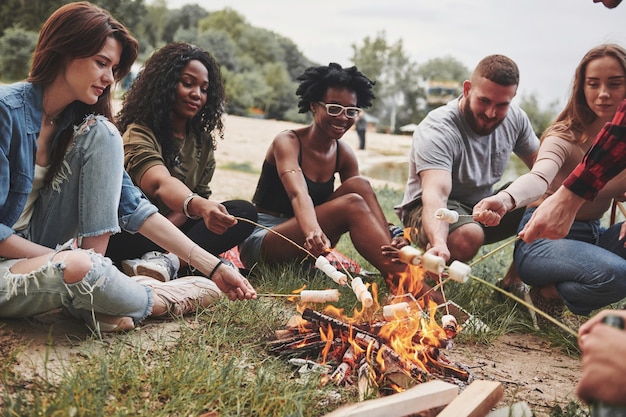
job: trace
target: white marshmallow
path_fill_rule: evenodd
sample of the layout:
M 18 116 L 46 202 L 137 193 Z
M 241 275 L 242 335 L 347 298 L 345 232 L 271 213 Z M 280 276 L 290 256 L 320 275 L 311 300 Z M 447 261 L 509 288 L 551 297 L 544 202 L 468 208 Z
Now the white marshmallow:
M 401 248 L 398 253 L 398 257 L 400 261 L 406 264 L 418 265 L 421 261 L 422 256 L 423 252 L 417 248 L 408 245 Z
M 410 313 L 410 308 L 408 302 L 401 302 L 399 303 L 387 305 L 383 307 L 383 315 L 386 320 L 390 321 L 395 319 L 399 319 L 408 317 Z
M 303 302 L 323 303 L 330 302 L 337 302 L 339 299 L 339 291 L 336 289 L 328 289 L 326 290 L 304 290 L 300 292 L 300 300 Z
M 422 260 L 421 262 L 423 267 L 426 271 L 431 272 L 436 274 L 440 274 L 443 272 L 445 265 L 444 259 L 438 256 L 426 253 L 422 256 Z
M 329 275 L 329 276 L 333 281 L 342 286 L 348 285 L 347 284 L 347 275 L 335 269 L 333 273 Z
M 457 222 L 459 218 L 459 216 L 458 212 L 444 208 L 439 208 L 435 213 L 435 217 L 440 220 L 445 221 L 452 224 Z
M 451 264 L 448 269 L 449 278 L 453 280 L 458 282 L 463 283 L 467 282 L 471 273 L 471 267 L 468 265 L 459 261 L 455 260 Z

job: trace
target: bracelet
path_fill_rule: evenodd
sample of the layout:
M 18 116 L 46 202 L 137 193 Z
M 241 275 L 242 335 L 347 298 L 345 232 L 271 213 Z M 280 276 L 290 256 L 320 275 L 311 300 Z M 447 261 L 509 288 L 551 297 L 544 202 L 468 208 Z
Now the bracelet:
M 199 244 L 194 244 L 189 251 L 187 257 L 187 262 L 188 268 L 191 274 L 193 275 L 196 269 L 191 263 L 191 256 L 193 251 L 198 245 Z
M 400 227 L 390 223 L 388 226 L 389 231 L 392 238 L 392 239 L 397 237 L 404 236 L 404 230 Z
M 193 193 L 193 192 L 188 195 L 184 201 L 183 206 L 183 213 L 187 218 L 191 219 L 196 220 L 201 218 L 201 216 L 193 216 L 189 214 L 188 210 L 188 206 L 191 200 L 195 197 L 199 197 L 200 196 L 196 193 Z
M 220 258 L 217 264 L 216 264 L 211 272 L 207 278 L 211 280 L 213 276 L 219 267 L 224 264 L 223 260 L 221 259 Z

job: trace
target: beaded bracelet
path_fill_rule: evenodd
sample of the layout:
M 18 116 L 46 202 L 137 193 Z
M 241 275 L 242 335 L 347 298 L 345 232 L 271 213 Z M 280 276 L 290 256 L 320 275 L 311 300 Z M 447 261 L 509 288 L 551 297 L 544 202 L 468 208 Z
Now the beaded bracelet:
M 213 276 L 219 267 L 224 264 L 223 260 L 221 259 L 220 258 L 217 264 L 216 264 L 211 272 L 208 277 L 208 279 L 212 279 Z
M 197 193 L 193 193 L 193 192 L 188 195 L 184 201 L 183 206 L 183 212 L 186 217 L 190 219 L 196 220 L 201 218 L 201 216 L 193 216 L 189 214 L 188 210 L 188 206 L 191 200 L 195 197 L 200 197 Z
M 388 227 L 392 239 L 397 237 L 404 236 L 404 230 L 400 227 L 396 225 L 393 224 L 389 224 Z

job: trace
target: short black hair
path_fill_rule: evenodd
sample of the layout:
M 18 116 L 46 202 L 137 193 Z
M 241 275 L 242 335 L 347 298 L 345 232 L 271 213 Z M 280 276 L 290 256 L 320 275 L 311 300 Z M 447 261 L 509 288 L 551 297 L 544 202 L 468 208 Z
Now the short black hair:
M 336 87 L 345 87 L 355 92 L 357 97 L 357 106 L 361 108 L 369 108 L 375 96 L 372 90 L 375 82 L 368 78 L 354 66 L 345 69 L 340 65 L 336 63 L 331 63 L 327 66 L 319 66 L 307 68 L 304 73 L 297 78 L 300 84 L 295 94 L 301 98 L 298 103 L 299 113 L 305 113 L 310 110 L 310 104 L 321 101 L 329 88 Z

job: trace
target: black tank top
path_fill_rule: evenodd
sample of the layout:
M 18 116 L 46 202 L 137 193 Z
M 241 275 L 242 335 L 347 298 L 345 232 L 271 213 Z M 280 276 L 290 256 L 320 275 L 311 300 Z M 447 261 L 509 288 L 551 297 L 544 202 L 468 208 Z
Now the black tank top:
M 281 217 L 294 217 L 293 209 L 286 191 L 282 183 L 276 167 L 264 160 L 262 169 L 253 199 L 254 204 L 259 208 L 268 211 L 276 213 L 280 213 Z M 335 175 L 333 174 L 330 179 L 324 182 L 315 182 L 306 177 L 303 173 L 307 186 L 309 194 L 315 207 L 327 201 L 334 190 Z M 300 148 L 298 158 L 298 162 L 301 167 L 302 162 L 301 139 L 295 131 L 291 130 L 298 140 Z M 336 161 L 334 173 L 338 171 L 339 157 L 339 144 L 336 142 Z

